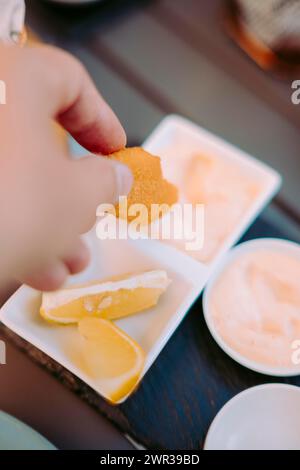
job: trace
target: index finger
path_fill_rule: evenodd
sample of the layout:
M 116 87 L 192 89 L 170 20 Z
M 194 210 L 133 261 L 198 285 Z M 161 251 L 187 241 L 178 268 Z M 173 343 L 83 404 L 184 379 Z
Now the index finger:
M 85 148 L 94 153 L 108 154 L 120 149 L 126 145 L 126 134 L 120 122 L 113 111 L 100 94 L 88 73 L 82 64 L 75 58 L 71 55 L 59 49 L 53 47 L 46 46 L 39 47 L 40 55 L 46 69 L 48 85 L 51 91 L 50 111 L 53 117 Z

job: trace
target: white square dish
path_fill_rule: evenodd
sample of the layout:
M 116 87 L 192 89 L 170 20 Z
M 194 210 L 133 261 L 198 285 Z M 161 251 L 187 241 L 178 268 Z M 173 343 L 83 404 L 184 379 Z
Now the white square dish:
M 165 269 L 172 282 L 156 306 L 141 313 L 118 320 L 115 323 L 140 344 L 146 354 L 146 361 L 142 376 L 146 373 L 201 291 L 206 283 L 208 276 L 208 269 L 181 253 L 176 251 L 171 247 L 167 247 L 162 252 L 160 243 L 149 240 L 111 240 L 99 241 L 94 230 L 85 236 L 86 241 L 90 248 L 93 261 L 86 271 L 71 278 L 69 284 L 85 282 L 91 280 L 102 279 L 131 272 L 145 271 L 155 269 Z M 100 394 L 105 396 L 100 384 L 85 373 L 77 364 L 71 350 L 72 346 L 76 342 L 77 327 L 73 325 L 64 326 L 51 324 L 45 321 L 39 314 L 39 309 L 41 302 L 41 293 L 26 286 L 22 286 L 6 303 L 2 308 L 0 314 L 1 321 L 13 331 L 44 352 L 80 378 Z
M 231 166 L 235 166 L 239 171 L 241 176 L 245 176 L 250 183 L 252 181 L 260 187 L 256 195 L 235 224 L 233 229 L 224 238 L 213 256 L 207 261 L 203 261 L 196 251 L 184 251 L 189 255 L 213 269 L 218 263 L 223 254 L 235 244 L 267 204 L 278 191 L 281 184 L 281 176 L 272 168 L 213 134 L 182 117 L 169 114 L 144 142 L 144 148 L 155 155 L 160 155 L 164 176 L 178 187 L 179 193 L 179 201 L 185 202 L 183 179 L 190 158 L 195 154 L 212 155 L 223 164 L 227 162 Z M 183 245 L 180 249 L 184 250 Z
M 92 262 L 86 271 L 70 279 L 69 284 L 78 283 L 136 271 L 143 271 L 153 269 L 165 269 L 173 282 L 155 307 L 142 313 L 118 320 L 116 323 L 139 343 L 146 353 L 146 361 L 142 378 L 165 345 L 205 286 L 210 274 L 222 255 L 236 242 L 279 188 L 281 179 L 277 172 L 210 133 L 180 117 L 168 116 L 158 126 L 143 145 L 147 150 L 162 157 L 162 163 L 166 178 L 176 184 L 187 154 L 192 151 L 208 151 L 234 162 L 253 174 L 253 178 L 263 181 L 262 191 L 241 219 L 235 229 L 224 241 L 212 263 L 205 265 L 192 257 L 164 242 L 149 240 L 98 240 L 95 229 L 85 236 L 90 247 Z M 6 326 L 44 352 L 84 381 L 101 395 L 105 396 L 98 383 L 86 374 L 77 366 L 68 349 L 76 330 L 74 326 L 65 327 L 50 325 L 39 316 L 40 293 L 26 286 L 22 286 L 6 303 L 0 310 L 0 319 Z M 174 146 L 174 155 L 172 161 L 164 150 L 173 142 Z M 181 153 L 175 150 L 184 147 L 185 151 Z

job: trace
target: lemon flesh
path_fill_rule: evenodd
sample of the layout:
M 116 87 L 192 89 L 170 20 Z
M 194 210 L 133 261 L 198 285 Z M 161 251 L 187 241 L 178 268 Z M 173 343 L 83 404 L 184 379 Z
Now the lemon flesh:
M 159 298 L 169 285 L 170 281 L 165 271 L 159 270 L 155 270 L 136 275 L 132 275 L 117 279 L 103 282 L 94 282 L 84 285 L 71 287 L 52 292 L 43 293 L 40 313 L 46 320 L 65 324 L 76 323 L 83 318 L 88 317 L 98 317 L 113 320 L 139 312 L 149 308 L 157 304 Z
M 97 381 L 97 385 L 102 394 L 112 403 L 117 403 L 121 401 L 135 389 L 140 378 L 144 366 L 145 358 L 145 354 L 141 347 L 130 337 L 113 323 L 107 320 L 99 318 L 84 318 L 78 322 L 78 327 L 82 340 L 81 351 L 85 372 Z

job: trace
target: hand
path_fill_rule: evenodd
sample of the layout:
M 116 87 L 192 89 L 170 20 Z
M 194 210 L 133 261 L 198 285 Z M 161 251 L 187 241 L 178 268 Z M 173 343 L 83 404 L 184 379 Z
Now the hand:
M 87 251 L 80 238 L 80 234 L 90 229 L 95 222 L 96 208 L 101 202 L 115 202 L 120 194 L 128 194 L 133 179 L 127 167 L 103 157 L 92 155 L 77 161 L 71 159 L 65 144 L 57 136 L 53 121 L 58 121 L 82 145 L 90 151 L 99 154 L 108 154 L 125 146 L 126 140 L 125 133 L 114 113 L 99 94 L 83 66 L 72 56 L 58 49 L 46 46 L 21 49 L 14 47 L 0 46 L 0 79 L 6 82 L 6 105 L 0 105 L 0 226 L 1 231 L 0 256 L 0 282 L 9 279 L 16 279 L 42 290 L 56 289 L 64 282 L 68 274 L 80 271 L 87 265 L 89 257 Z

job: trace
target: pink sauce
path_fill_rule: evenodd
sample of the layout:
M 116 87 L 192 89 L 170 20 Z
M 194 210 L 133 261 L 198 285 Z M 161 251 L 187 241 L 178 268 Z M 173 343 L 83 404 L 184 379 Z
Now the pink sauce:
M 212 260 L 215 255 L 227 236 L 234 231 L 239 222 L 258 195 L 260 190 L 260 184 L 253 180 L 253 176 L 247 174 L 237 165 L 212 155 L 200 154 L 201 153 L 191 156 L 185 177 L 185 194 L 188 201 L 194 204 L 200 203 L 204 204 L 205 210 L 204 241 L 204 247 L 197 255 L 197 259 L 204 262 L 208 262 Z
M 243 254 L 229 264 L 217 282 L 211 294 L 210 305 L 215 326 L 222 339 L 233 349 L 250 360 L 267 365 L 292 367 L 292 345 L 293 341 L 300 340 L 300 260 L 290 255 L 275 251 L 261 249 L 255 252 Z

